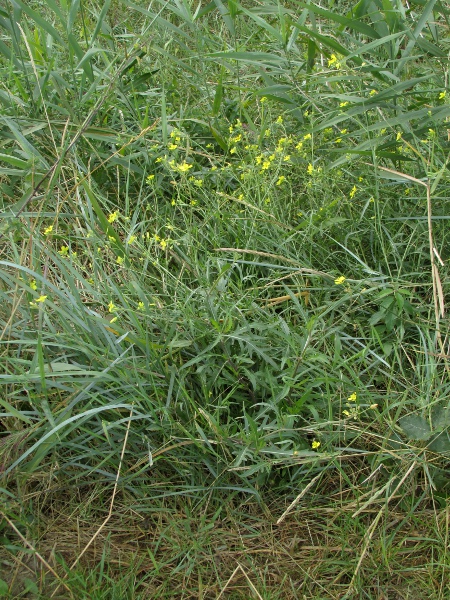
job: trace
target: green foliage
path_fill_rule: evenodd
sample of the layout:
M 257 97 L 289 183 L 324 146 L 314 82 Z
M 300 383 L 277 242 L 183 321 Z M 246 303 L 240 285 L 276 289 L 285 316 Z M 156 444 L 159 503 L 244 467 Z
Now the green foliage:
M 440 472 L 449 450 L 448 321 L 440 309 L 448 293 L 449 99 L 447 95 L 448 11 L 444 3 L 362 0 L 355 5 L 268 2 L 252 5 L 217 0 L 205 5 L 174 1 L 150 3 L 127 0 L 55 2 L 13 0 L 0 10 L 0 68 L 5 86 L 0 92 L 0 170 L 2 254 L 0 264 L 2 383 L 2 487 L 15 496 L 33 484 L 33 493 L 45 493 L 48 476 L 80 489 L 96 486 L 164 501 L 181 495 L 194 502 L 233 496 L 262 503 L 269 493 L 295 498 L 303 482 L 322 472 L 350 481 L 352 458 L 386 476 L 379 489 L 390 494 L 410 466 L 416 478 L 419 463 L 426 479 Z

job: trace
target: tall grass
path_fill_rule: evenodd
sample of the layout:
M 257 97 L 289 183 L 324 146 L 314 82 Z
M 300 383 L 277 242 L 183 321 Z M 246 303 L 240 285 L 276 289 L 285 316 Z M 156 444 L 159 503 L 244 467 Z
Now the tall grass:
M 276 520 L 297 497 L 288 518 L 308 499 L 297 496 L 311 481 L 339 506 L 353 502 L 352 515 L 376 513 L 344 587 L 350 595 L 364 588 L 363 564 L 379 523 L 394 502 L 403 526 L 417 508 L 444 507 L 447 501 L 449 436 L 448 323 L 444 301 L 448 295 L 448 39 L 448 8 L 443 2 L 425 1 L 407 7 L 396 1 L 363 0 L 354 6 L 335 1 L 331 9 L 308 3 L 241 4 L 235 0 L 204 5 L 184 2 L 13 1 L 0 9 L 2 89 L 0 168 L 2 200 L 1 233 L 2 455 L 2 487 L 7 517 L 27 531 L 29 515 L 74 512 L 71 496 L 78 498 L 84 518 L 113 518 L 117 503 L 138 515 L 182 509 L 195 524 L 212 507 L 211 527 L 231 509 L 238 523 L 245 506 L 262 506 Z M 289 575 L 281 597 L 295 597 Z M 272 583 L 259 581 L 271 598 Z M 435 584 L 436 597 L 444 597 L 442 585 Z

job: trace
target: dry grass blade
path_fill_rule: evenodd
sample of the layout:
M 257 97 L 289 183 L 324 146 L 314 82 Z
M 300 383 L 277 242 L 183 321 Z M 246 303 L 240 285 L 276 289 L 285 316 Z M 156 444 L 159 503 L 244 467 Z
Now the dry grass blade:
M 279 518 L 276 522 L 276 525 L 280 525 L 284 521 L 287 516 L 295 507 L 301 499 L 322 476 L 323 472 L 320 473 L 312 479 L 298 495 Z
M 262 596 L 259 593 L 245 571 L 239 563 L 238 565 L 222 589 L 217 599 L 218 600 L 222 597 L 223 593 L 234 578 L 239 569 L 243 574 L 247 581 L 249 586 L 259 600 L 263 600 Z
M 134 407 L 132 407 L 130 413 L 126 431 L 123 444 L 113 492 L 111 499 L 108 515 L 91 538 L 77 558 L 70 567 L 70 571 L 77 565 L 79 561 L 107 524 L 111 518 L 113 511 L 114 503 L 124 455 L 127 443 Z M 51 596 L 53 598 L 58 591 L 58 587 Z
M 396 486 L 393 491 L 387 499 L 384 506 L 379 511 L 367 531 L 363 548 L 359 559 L 351 580 L 347 593 L 351 594 L 355 587 L 355 582 L 364 559 L 369 547 L 370 542 L 373 536 L 377 526 L 383 514 L 385 514 L 386 507 L 415 468 L 417 463 L 414 461 Z M 355 514 L 359 514 L 358 510 Z
M 52 574 L 67 591 L 70 595 L 71 598 L 74 598 L 73 593 L 71 590 L 49 564 L 35 549 L 31 543 L 26 539 L 11 521 L 4 513 L 1 513 L 3 517 L 18 536 L 27 547 L 33 551 L 35 555 L 38 559 Z M 59 589 L 59 585 L 55 592 Z
M 246 249 L 238 248 L 215 248 L 214 250 L 217 252 L 233 252 L 247 254 L 264 257 L 277 259 L 293 264 L 298 265 L 297 261 L 288 258 L 281 255 L 265 252 Z
M 285 295 L 278 297 L 269 299 L 264 306 L 267 308 L 269 308 L 292 299 L 292 295 Z M 304 292 L 298 292 L 293 294 L 293 296 L 298 297 L 304 297 L 305 301 L 305 304 L 308 304 L 310 293 L 306 291 L 302 291 Z
M 440 338 L 440 319 L 445 315 L 445 304 L 442 286 L 438 270 L 435 261 L 435 250 L 433 238 L 432 212 L 431 193 L 430 181 L 425 182 L 407 174 L 391 169 L 384 167 L 378 167 L 380 170 L 397 175 L 402 178 L 423 186 L 426 188 L 427 198 L 427 217 L 430 259 L 431 263 L 431 270 L 433 289 L 434 308 L 436 324 L 436 332 L 439 340 Z

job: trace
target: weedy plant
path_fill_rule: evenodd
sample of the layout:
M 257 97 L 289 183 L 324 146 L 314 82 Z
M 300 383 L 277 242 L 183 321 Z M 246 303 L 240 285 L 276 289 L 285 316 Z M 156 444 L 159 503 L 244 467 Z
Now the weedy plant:
M 0 9 L 1 126 L 0 135 L 1 242 L 2 470 L 4 565 L 16 564 L 11 576 L 1 576 L 0 595 L 31 593 L 43 597 L 183 597 L 346 598 L 414 597 L 409 580 L 428 597 L 447 598 L 448 547 L 449 347 L 445 299 L 448 294 L 448 37 L 448 8 L 445 3 L 362 0 L 355 5 L 335 1 L 326 9 L 311 3 L 171 2 L 12 0 Z M 416 552 L 423 558 L 420 569 L 411 557 Z

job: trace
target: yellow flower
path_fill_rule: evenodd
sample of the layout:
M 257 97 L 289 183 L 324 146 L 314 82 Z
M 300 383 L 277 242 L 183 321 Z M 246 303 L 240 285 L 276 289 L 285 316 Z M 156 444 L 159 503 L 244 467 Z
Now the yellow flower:
M 160 246 L 162 250 L 166 249 L 167 245 L 167 240 L 163 239 L 160 240 Z
M 53 230 L 53 225 L 51 225 L 47 227 L 44 231 L 44 235 L 46 235 L 46 236 L 50 234 Z
M 301 150 L 303 146 L 303 142 L 299 142 L 295 147 L 295 149 L 299 151 Z
M 439 94 L 439 99 L 441 100 L 445 99 L 446 95 L 446 91 L 444 91 Z
M 277 125 L 278 124 L 282 124 L 283 122 L 283 118 L 280 114 L 276 120 Z
M 192 164 L 189 164 L 185 161 L 176 166 L 176 170 L 177 170 L 181 173 L 185 173 L 189 171 L 193 166 Z
M 57 252 L 62 256 L 67 256 L 69 251 L 69 247 L 67 246 L 61 246 L 60 250 Z
M 36 307 L 36 303 L 44 303 L 46 300 L 48 296 L 44 295 L 40 295 L 34 302 L 29 302 L 30 306 L 35 307 Z
M 37 284 L 35 279 L 33 279 L 32 281 L 31 279 L 30 285 L 31 289 L 35 291 L 37 290 Z
M 357 407 L 351 407 L 351 409 L 342 411 L 345 416 L 349 418 L 357 419 L 359 415 L 359 408 Z
M 355 195 L 357 191 L 357 189 L 356 185 L 354 185 L 349 194 L 350 199 L 352 199 Z
M 280 176 L 277 181 L 276 185 L 279 186 L 284 182 L 286 178 L 284 177 L 286 176 Z
M 150 174 L 152 175 L 148 175 L 146 179 L 147 183 L 149 183 L 149 184 L 154 180 L 155 176 L 154 174 Z
M 357 394 L 358 393 L 354 392 L 348 397 L 347 401 L 350 402 L 356 402 L 357 398 Z
M 122 265 L 124 262 L 124 257 L 120 256 L 118 256 L 116 260 L 117 264 Z
M 114 304 L 113 301 L 110 301 L 108 305 L 108 309 L 110 313 L 116 312 L 117 308 Z
M 235 154 L 237 150 L 236 147 L 234 147 L 230 149 L 230 154 Z
M 132 244 L 137 238 L 137 236 L 135 235 L 131 235 L 128 240 L 128 244 Z
M 117 220 L 119 215 L 118 211 L 115 211 L 109 215 L 108 218 L 108 222 L 111 224 Z
M 345 102 L 341 102 L 339 106 L 342 107 L 344 107 L 348 105 L 350 103 L 347 101 Z
M 346 280 L 345 276 L 339 276 L 339 277 L 335 279 L 334 283 L 337 285 L 342 285 Z
M 267 101 L 267 97 L 263 96 L 262 98 L 261 96 L 260 102 L 263 103 Z
M 116 322 L 118 319 L 117 315 L 116 317 L 113 318 L 108 322 L 112 323 Z
M 396 139 L 397 141 L 401 139 L 402 135 L 402 132 L 397 132 L 396 137 Z
M 303 140 L 306 141 L 310 140 L 312 137 L 313 136 L 309 133 L 305 135 L 304 134 Z
M 314 168 L 312 164 L 310 163 L 307 168 L 307 171 L 309 175 L 313 175 L 312 174 L 314 170 Z
M 291 156 L 289 155 L 285 155 L 283 159 L 285 162 L 289 161 L 291 158 Z
M 143 302 L 141 301 L 139 302 L 138 303 L 138 307 L 137 305 L 138 310 L 144 310 L 145 306 Z
M 337 58 L 335 54 L 331 54 L 330 58 L 328 61 L 328 67 L 333 66 L 337 69 L 339 69 L 341 65 Z
M 311 445 L 311 446 L 313 450 L 317 449 L 321 446 L 321 442 L 316 440 L 314 440 Z
M 265 161 L 264 161 L 261 168 L 263 169 L 261 170 L 265 170 L 269 169 L 271 163 L 269 163 L 271 162 L 267 160 Z
M 179 145 L 171 143 L 168 145 L 168 149 L 171 150 L 175 150 L 179 147 L 177 146 Z
M 373 89 L 372 89 L 369 94 L 369 96 L 373 96 L 377 94 L 377 90 Z

